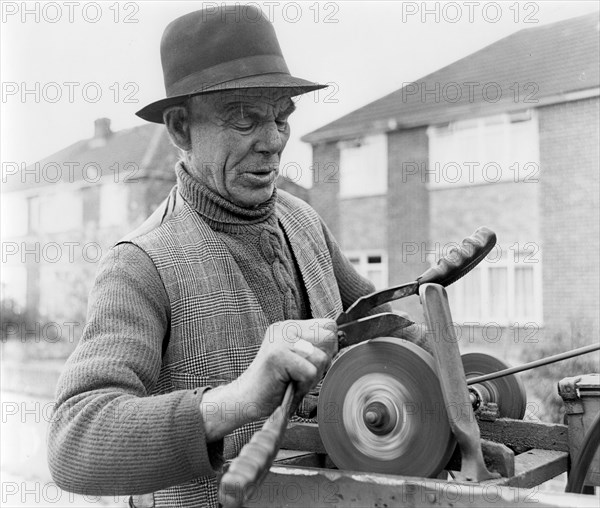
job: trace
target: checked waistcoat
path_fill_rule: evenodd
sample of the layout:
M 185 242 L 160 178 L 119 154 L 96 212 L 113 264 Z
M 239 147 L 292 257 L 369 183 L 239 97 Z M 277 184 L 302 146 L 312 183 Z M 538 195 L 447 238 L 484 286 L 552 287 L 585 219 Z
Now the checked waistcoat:
M 180 389 L 194 389 L 208 385 L 215 386 L 235 380 L 249 365 L 259 349 L 269 323 L 258 301 L 229 251 L 196 211 L 174 190 L 168 200 L 176 200 L 174 211 L 153 228 L 128 240 L 143 249 L 153 261 L 163 282 L 170 302 L 171 312 L 170 332 L 160 375 L 153 394 L 164 393 Z M 312 318 L 336 318 L 342 310 L 341 299 L 319 217 L 311 207 L 279 189 L 275 212 L 288 239 L 297 262 L 309 300 Z M 215 478 L 204 477 L 154 493 L 156 506 L 217 506 Z M 224 442 L 224 456 L 226 460 L 237 456 L 241 448 L 261 426 L 263 422 L 255 422 L 234 431 Z

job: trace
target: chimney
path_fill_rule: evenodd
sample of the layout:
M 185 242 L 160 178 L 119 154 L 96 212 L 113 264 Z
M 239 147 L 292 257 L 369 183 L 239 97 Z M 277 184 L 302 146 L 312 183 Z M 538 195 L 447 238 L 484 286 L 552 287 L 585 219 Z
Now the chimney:
M 99 118 L 94 121 L 94 139 L 102 139 L 106 140 L 112 133 L 110 127 L 111 120 L 108 118 Z
M 101 147 L 106 145 L 108 139 L 112 134 L 110 127 L 111 122 L 109 118 L 99 118 L 94 121 L 94 134 L 93 138 L 89 142 L 90 148 L 96 148 Z

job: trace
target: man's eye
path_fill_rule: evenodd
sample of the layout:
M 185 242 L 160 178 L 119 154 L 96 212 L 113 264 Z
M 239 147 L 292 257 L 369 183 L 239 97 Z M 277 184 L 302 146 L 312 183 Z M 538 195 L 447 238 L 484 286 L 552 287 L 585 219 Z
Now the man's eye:
M 288 124 L 287 120 L 278 120 L 277 122 L 276 120 L 277 127 L 279 131 L 284 132 L 287 128 Z
M 254 128 L 255 124 L 252 120 L 248 119 L 249 120 L 241 119 L 233 123 L 233 127 L 239 131 L 248 132 L 252 130 Z

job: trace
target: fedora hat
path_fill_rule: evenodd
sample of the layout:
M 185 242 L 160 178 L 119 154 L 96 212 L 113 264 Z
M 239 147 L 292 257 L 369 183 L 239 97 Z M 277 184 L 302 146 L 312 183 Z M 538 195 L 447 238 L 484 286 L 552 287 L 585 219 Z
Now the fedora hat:
M 308 81 L 291 75 L 283 57 L 273 26 L 256 6 L 235 4 L 228 6 L 214 7 L 190 13 L 174 20 L 166 28 L 161 41 L 161 57 L 166 94 L 166 98 L 154 102 L 141 109 L 136 115 L 150 122 L 163 123 L 163 112 L 167 107 L 183 103 L 189 97 L 200 94 L 224 90 L 262 88 L 284 88 L 289 90 L 292 97 L 328 86 Z

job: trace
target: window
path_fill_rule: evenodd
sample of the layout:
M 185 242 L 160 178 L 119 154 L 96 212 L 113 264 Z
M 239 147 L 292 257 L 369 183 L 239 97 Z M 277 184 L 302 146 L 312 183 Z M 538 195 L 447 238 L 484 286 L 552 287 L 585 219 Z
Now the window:
M 487 259 L 461 279 L 447 288 L 453 320 L 458 323 L 474 323 L 481 324 L 496 323 L 501 326 L 522 326 L 528 323 L 542 324 L 542 282 L 541 263 L 539 250 L 531 244 L 525 244 L 524 250 L 510 249 L 498 256 L 492 251 Z
M 66 299 L 64 291 L 69 288 L 60 287 L 58 275 L 61 269 L 53 265 L 44 263 L 40 266 L 39 273 L 38 287 L 39 295 L 38 310 L 42 315 L 57 318 L 56 310 L 59 309 Z M 60 299 L 55 298 L 57 293 L 62 294 Z
M 40 200 L 38 196 L 32 196 L 27 199 L 27 209 L 28 231 L 30 233 L 35 233 L 39 231 L 40 227 Z
M 354 251 L 345 253 L 350 262 L 355 268 L 357 272 L 372 282 L 377 290 L 386 288 L 388 286 L 387 257 L 383 251 L 371 251 L 365 252 Z
M 428 171 L 429 185 L 434 188 L 439 187 L 459 186 L 507 181 L 537 182 L 539 177 L 539 140 L 537 115 L 533 110 L 517 113 L 454 122 L 444 126 L 432 126 L 428 128 L 429 146 L 429 166 Z
M 113 182 L 102 185 L 100 193 L 100 223 L 101 227 L 106 227 L 117 226 L 124 223 L 128 220 L 128 189 L 126 183 L 120 183 Z
M 80 196 L 72 190 L 65 188 L 62 190 L 40 196 L 39 211 L 39 228 L 40 232 L 53 233 L 75 230 L 80 228 L 82 223 L 82 201 Z
M 13 237 L 26 235 L 28 231 L 28 218 L 29 214 L 28 207 L 28 199 L 21 193 L 10 193 L 2 194 L 0 201 L 1 209 L 0 213 L 1 225 L 0 230 L 3 240 Z
M 340 142 L 340 197 L 345 198 L 385 194 L 387 190 L 387 134 L 381 134 L 353 140 Z
M 82 187 L 80 191 L 81 192 L 83 209 L 82 210 L 82 219 L 84 226 L 88 224 L 97 225 L 99 220 L 100 194 L 100 188 L 96 185 L 92 186 Z
M 13 259 L 8 259 L 14 263 L 2 263 L 2 277 L 0 285 L 0 297 L 4 300 L 10 300 L 16 304 L 18 308 L 23 309 L 27 306 L 27 268 L 22 264 L 15 264 L 14 261 L 20 261 L 20 256 L 13 256 Z

